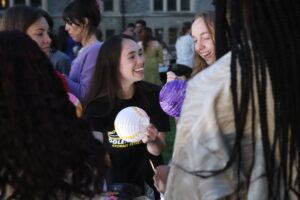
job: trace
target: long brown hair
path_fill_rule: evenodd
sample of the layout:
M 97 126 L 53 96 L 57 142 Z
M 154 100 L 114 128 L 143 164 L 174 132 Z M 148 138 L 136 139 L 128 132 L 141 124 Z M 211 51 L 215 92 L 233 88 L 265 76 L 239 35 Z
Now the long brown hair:
M 1 22 L 0 29 L 1 31 L 10 30 L 18 30 L 24 32 L 34 23 L 41 18 L 44 17 L 45 12 L 36 8 L 28 6 L 22 5 L 18 5 L 10 8 L 6 10 L 5 14 L 4 14 Z
M 215 15 L 213 11 L 205 11 L 205 12 L 198 14 L 197 14 L 193 20 L 193 24 L 197 19 L 201 18 L 203 19 L 207 27 L 209 34 L 210 34 L 214 44 L 215 46 Z M 205 68 L 209 66 L 208 65 L 204 59 L 200 57 L 201 56 L 197 53 L 195 53 L 195 65 L 192 72 L 191 76 L 193 76 Z
M 147 51 L 147 50 L 149 46 L 149 42 L 154 40 L 154 38 L 152 34 L 152 30 L 150 28 L 146 27 L 144 27 L 141 31 L 141 32 L 139 36 L 142 42 L 143 50 L 146 51 Z
M 132 37 L 124 34 L 123 34 L 113 36 L 104 42 L 99 52 L 96 63 L 94 75 L 92 79 L 91 89 L 90 90 L 85 107 L 91 102 L 98 99 L 103 99 L 109 102 L 110 106 L 108 110 L 112 109 L 115 104 L 118 97 L 118 93 L 122 90 L 120 79 L 120 70 L 119 68 L 120 64 L 120 60 L 122 49 L 122 41 L 126 39 L 136 41 Z M 134 83 L 135 88 L 135 92 L 142 93 L 141 90 L 140 82 Z M 144 100 L 147 102 L 147 99 Z

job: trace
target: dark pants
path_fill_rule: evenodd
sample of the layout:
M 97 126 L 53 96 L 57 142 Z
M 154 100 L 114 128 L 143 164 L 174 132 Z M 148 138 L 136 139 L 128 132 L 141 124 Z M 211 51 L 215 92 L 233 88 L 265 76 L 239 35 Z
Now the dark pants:
M 174 72 L 177 76 L 185 76 L 187 79 L 190 78 L 192 71 L 193 70 L 189 67 L 184 65 L 179 64 L 175 64 L 177 65 L 171 67 L 170 70 L 170 71 Z

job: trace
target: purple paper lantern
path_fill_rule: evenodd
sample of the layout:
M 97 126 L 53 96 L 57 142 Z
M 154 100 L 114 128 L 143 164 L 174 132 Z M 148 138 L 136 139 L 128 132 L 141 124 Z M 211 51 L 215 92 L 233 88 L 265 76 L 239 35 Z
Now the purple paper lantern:
M 163 111 L 169 115 L 175 117 L 179 117 L 180 115 L 181 110 L 184 98 L 185 98 L 186 88 L 187 86 L 186 81 L 180 80 L 173 80 L 173 81 L 166 83 L 163 87 L 160 92 L 159 99 L 160 97 L 160 105 Z

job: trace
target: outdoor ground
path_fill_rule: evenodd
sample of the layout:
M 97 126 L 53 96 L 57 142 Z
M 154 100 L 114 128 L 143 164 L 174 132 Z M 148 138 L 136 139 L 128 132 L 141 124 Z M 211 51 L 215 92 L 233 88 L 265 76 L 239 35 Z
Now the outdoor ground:
M 171 117 L 170 116 L 170 121 L 171 131 L 166 133 L 166 147 L 163 153 L 163 157 L 166 165 L 168 163 L 172 156 L 174 140 L 175 138 L 176 128 L 175 119 Z

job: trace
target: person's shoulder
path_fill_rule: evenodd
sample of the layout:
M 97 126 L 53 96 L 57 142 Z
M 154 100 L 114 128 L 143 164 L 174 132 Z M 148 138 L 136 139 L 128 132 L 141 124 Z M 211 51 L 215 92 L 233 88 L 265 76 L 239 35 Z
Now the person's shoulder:
M 190 34 L 186 34 L 181 36 L 177 39 L 179 40 L 182 41 L 193 39 L 192 38 Z
M 230 72 L 231 56 L 231 52 L 229 52 L 223 56 L 216 61 L 215 63 L 201 71 L 192 78 L 189 80 L 188 84 L 191 85 L 199 85 L 203 84 L 210 85 L 217 85 L 222 84 L 225 80 L 226 82 L 230 80 Z
M 178 38 L 176 42 L 177 46 L 178 44 L 180 49 L 180 46 L 186 43 L 187 43 L 187 42 L 192 40 L 192 38 L 188 33 L 187 35 L 183 35 Z
M 213 71 L 228 71 L 230 69 L 231 59 L 231 54 L 232 56 L 231 52 L 229 52 L 225 54 L 220 58 L 213 64 L 209 67 L 206 69 Z
M 79 53 L 78 57 L 79 57 L 84 60 L 91 58 L 95 58 L 98 54 L 99 51 L 102 45 L 103 44 L 99 41 L 97 41 L 93 43 L 83 49 L 82 52 Z M 93 60 L 95 59 L 91 60 L 91 61 L 95 61 Z
M 98 49 L 100 49 L 101 45 L 102 47 L 103 42 L 97 41 L 93 43 L 89 46 L 89 49 L 93 50 Z
M 94 115 L 99 115 L 103 113 L 107 110 L 108 107 L 109 109 L 109 102 L 103 98 L 98 98 L 88 103 L 86 107 L 86 113 Z
M 109 103 L 107 99 L 103 97 L 98 97 L 100 98 L 97 98 L 93 100 L 88 103 L 88 106 L 94 106 L 92 107 L 96 106 L 100 106 L 104 104 L 108 104 Z
M 140 83 L 136 83 L 146 92 L 151 92 L 149 93 L 154 92 L 159 92 L 161 89 L 161 87 L 155 84 L 149 82 L 143 81 L 138 82 Z
M 160 43 L 156 40 L 152 40 L 150 44 L 151 47 L 154 48 L 160 48 L 161 47 Z
M 194 41 L 191 35 L 189 34 L 187 34 L 185 38 L 186 38 L 186 40 L 193 43 L 194 45 Z
M 216 74 L 220 74 L 226 72 L 230 72 L 231 56 L 231 52 L 229 52 L 225 54 L 214 63 L 197 74 L 198 75 L 199 73 L 199 76 L 205 76 L 205 74 L 215 73 Z
M 100 49 L 102 45 L 102 42 L 98 41 L 97 41 L 93 43 L 83 49 L 83 53 L 82 51 L 81 54 L 87 54 L 91 52 L 94 52 Z
M 69 60 L 70 62 L 70 59 L 66 54 L 59 50 L 58 49 L 55 53 L 54 52 L 55 56 L 62 58 L 60 59 Z

